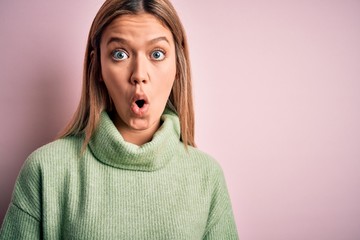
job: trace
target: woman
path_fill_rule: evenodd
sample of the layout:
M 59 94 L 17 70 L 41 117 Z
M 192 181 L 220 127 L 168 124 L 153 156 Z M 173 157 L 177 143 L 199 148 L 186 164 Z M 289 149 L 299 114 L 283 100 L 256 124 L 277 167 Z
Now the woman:
M 166 0 L 108 0 L 103 5 L 96 16 L 90 30 L 85 58 L 83 86 L 81 100 L 73 119 L 59 139 L 37 150 L 29 156 L 18 177 L 12 199 L 0 233 L 0 239 L 188 239 L 238 239 L 230 202 L 221 168 L 212 158 L 195 148 L 194 137 L 194 121 L 188 48 L 183 28 L 173 6 Z

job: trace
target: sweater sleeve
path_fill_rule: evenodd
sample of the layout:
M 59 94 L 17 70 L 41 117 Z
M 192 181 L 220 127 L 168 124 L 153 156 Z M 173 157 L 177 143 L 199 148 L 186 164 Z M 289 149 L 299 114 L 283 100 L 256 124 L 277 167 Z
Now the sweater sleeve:
M 29 158 L 25 163 L 16 181 L 14 190 L 11 202 L 6 214 L 0 233 L 0 240 L 25 239 L 41 239 L 41 184 L 40 169 L 34 161 Z
M 223 173 L 220 167 L 219 167 L 215 177 L 215 181 L 210 210 L 205 234 L 203 240 L 237 240 L 238 236 L 235 222 L 232 210 L 231 203 Z

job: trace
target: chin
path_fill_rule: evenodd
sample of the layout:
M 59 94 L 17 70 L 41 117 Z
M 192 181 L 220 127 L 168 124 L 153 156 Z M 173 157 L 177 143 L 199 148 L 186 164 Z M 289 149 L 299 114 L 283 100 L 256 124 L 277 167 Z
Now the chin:
M 152 128 L 158 122 L 156 121 L 150 121 L 150 119 L 146 119 L 147 118 L 143 119 L 134 119 L 130 120 L 129 127 L 132 129 L 141 131 L 142 130 L 146 130 Z

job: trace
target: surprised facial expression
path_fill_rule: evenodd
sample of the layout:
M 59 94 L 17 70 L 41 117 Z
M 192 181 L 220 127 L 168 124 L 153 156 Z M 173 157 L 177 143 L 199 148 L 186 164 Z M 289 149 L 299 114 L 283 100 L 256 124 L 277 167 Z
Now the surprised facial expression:
M 101 60 L 101 67 L 102 79 L 114 104 L 117 113 L 113 122 L 122 134 L 123 131 L 133 131 L 137 132 L 157 129 L 159 125 L 161 115 L 165 107 L 172 88 L 176 73 L 176 57 L 175 46 L 172 34 L 169 29 L 162 24 L 157 18 L 150 14 L 144 13 L 133 15 L 124 15 L 115 19 L 107 26 L 102 35 L 100 44 Z

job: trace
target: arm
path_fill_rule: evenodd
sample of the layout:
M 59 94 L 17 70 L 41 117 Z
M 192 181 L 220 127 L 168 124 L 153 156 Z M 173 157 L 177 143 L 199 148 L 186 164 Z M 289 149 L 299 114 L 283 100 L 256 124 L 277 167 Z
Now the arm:
M 0 233 L 0 240 L 25 239 L 41 239 L 41 192 L 40 194 L 41 185 L 40 168 L 36 166 L 36 163 L 29 158 L 25 163 L 17 179 L 12 199 L 4 220 Z
M 203 238 L 205 240 L 237 240 L 238 236 L 233 214 L 230 200 L 223 173 L 221 169 L 219 168 L 216 174 L 212 199 L 208 221 L 206 231 Z

